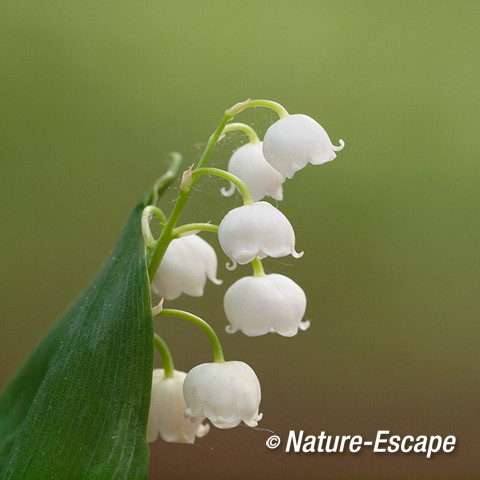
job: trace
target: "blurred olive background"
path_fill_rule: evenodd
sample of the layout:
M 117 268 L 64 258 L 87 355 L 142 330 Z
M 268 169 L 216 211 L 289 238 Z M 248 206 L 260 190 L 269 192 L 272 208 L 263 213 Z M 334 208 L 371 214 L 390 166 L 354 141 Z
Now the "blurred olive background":
M 0 388 L 7 380 L 61 312 L 93 276 L 112 249 L 130 209 L 165 168 L 167 151 L 180 150 L 187 165 L 195 161 L 226 107 L 247 98 L 269 98 L 281 102 L 292 113 L 310 114 L 324 126 L 335 144 L 342 137 L 347 145 L 335 161 L 320 167 L 308 166 L 285 184 L 285 199 L 279 206 L 295 226 L 298 250 L 306 251 L 302 259 L 265 260 L 265 269 L 290 276 L 306 290 L 311 330 L 290 339 L 272 335 L 253 339 L 224 333 L 223 293 L 235 279 L 251 273 L 247 266 L 228 273 L 215 237 L 207 235 L 219 252 L 220 288 L 209 284 L 204 298 L 181 298 L 169 305 L 188 309 L 207 318 L 221 335 L 227 358 L 244 360 L 255 368 L 263 386 L 261 429 L 215 430 L 192 446 L 170 445 L 159 441 L 151 446 L 151 478 L 268 479 L 281 478 L 390 479 L 478 479 L 479 417 L 479 180 L 480 173 L 478 21 L 480 3 L 472 1 L 294 1 L 192 1 L 80 2 L 5 0 L 0 4 L 1 189 L 2 317 L 0 328 Z M 291 428 L 313 434 L 359 434 L 372 441 L 378 428 L 402 435 L 457 435 L 456 453 L 427 460 L 423 454 L 377 455 L 366 449 L 360 454 L 294 454 L 268 450 L 264 444 L 272 430 L 284 439 Z M 186 370 L 211 358 L 208 341 L 196 327 L 171 318 L 155 325 L 171 345 L 178 369 Z M 220 198 L 221 180 L 203 179 L 182 219 L 216 222 L 241 200 Z M 213 165 L 225 166 L 232 151 L 245 141 L 240 133 L 222 141 L 212 158 Z M 258 108 L 238 116 L 264 132 L 276 115 Z M 172 187 L 161 206 L 170 209 L 176 192 Z

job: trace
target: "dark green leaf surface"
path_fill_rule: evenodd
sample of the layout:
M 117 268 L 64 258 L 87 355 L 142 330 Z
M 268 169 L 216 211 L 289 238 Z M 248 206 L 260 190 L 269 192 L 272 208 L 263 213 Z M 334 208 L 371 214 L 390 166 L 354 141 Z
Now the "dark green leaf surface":
M 81 302 L 81 297 L 56 323 L 6 388 L 0 397 L 0 469 L 4 464 L 14 440 L 26 416 L 34 398 L 49 368 L 52 357 L 58 348 L 63 337 L 67 331 L 78 307 Z
M 147 477 L 149 455 L 146 436 L 153 357 L 153 330 L 148 279 L 140 220 L 143 207 L 142 202 L 132 213 L 113 254 L 90 286 L 61 318 L 37 348 L 7 387 L 0 398 L 0 459 L 3 479 L 141 479 Z

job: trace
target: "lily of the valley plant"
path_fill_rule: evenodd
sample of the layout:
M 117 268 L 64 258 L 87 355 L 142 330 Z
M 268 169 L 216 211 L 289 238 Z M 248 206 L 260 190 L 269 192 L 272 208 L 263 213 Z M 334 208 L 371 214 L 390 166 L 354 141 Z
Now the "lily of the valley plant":
M 226 110 L 223 119 L 211 136 L 199 161 L 183 173 L 177 198 L 169 217 L 156 205 L 156 198 L 143 210 L 142 231 L 146 246 L 152 292 L 162 299 L 153 310 L 154 317 L 173 316 L 189 320 L 203 329 L 212 344 L 213 362 L 197 365 L 187 373 L 175 370 L 171 354 L 163 339 L 156 334 L 154 344 L 160 355 L 163 369 L 154 369 L 148 427 L 148 442 L 160 437 L 167 442 L 192 443 L 209 432 L 208 420 L 217 428 L 231 428 L 243 423 L 254 428 L 262 418 L 259 408 L 261 397 L 260 383 L 253 369 L 241 360 L 225 360 L 218 336 L 207 322 L 194 314 L 164 305 L 182 295 L 202 296 L 207 279 L 218 285 L 216 252 L 207 241 L 208 234 L 217 234 L 220 246 L 228 259 L 227 269 L 250 263 L 254 274 L 243 277 L 228 288 L 224 298 L 224 308 L 227 321 L 226 332 L 231 333 L 239 331 L 248 336 L 259 336 L 272 332 L 289 338 L 309 328 L 310 322 L 304 319 L 307 302 L 303 289 L 289 277 L 274 273 L 265 274 L 262 262 L 266 257 L 303 256 L 295 250 L 295 235 L 291 223 L 281 211 L 263 199 L 268 196 L 279 202 L 283 199 L 283 182 L 309 163 L 317 165 L 333 160 L 344 145 L 334 146 L 323 128 L 313 119 L 303 114 L 291 115 L 278 103 L 267 100 L 247 100 Z M 222 195 L 232 195 L 237 189 L 243 197 L 243 205 L 228 212 L 217 224 L 198 222 L 177 226 L 182 211 L 200 175 L 216 175 L 230 182 L 230 188 L 222 188 Z M 234 152 L 228 164 L 228 171 L 205 166 L 218 141 L 235 129 L 247 133 L 249 141 Z M 267 131 L 262 142 L 251 126 L 231 121 L 241 112 L 250 107 L 265 107 L 274 110 L 280 118 Z M 161 234 L 155 239 L 149 227 L 153 216 L 161 225 Z M 208 232 L 204 239 L 201 232 Z

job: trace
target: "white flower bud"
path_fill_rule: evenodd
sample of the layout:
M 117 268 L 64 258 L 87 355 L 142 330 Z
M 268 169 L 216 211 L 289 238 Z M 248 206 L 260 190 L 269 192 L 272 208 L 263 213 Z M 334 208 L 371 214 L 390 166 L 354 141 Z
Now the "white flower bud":
M 292 178 L 295 172 L 303 168 L 309 163 L 316 165 L 323 164 L 336 158 L 336 152 L 342 150 L 345 143 L 340 139 L 340 146 L 334 146 L 323 127 L 310 117 L 302 114 L 295 114 L 282 118 L 269 127 L 265 135 L 263 143 L 263 153 L 266 160 L 285 177 Z
M 250 205 L 246 205 L 233 209 L 224 217 L 219 226 L 218 236 L 221 247 L 225 253 L 233 262 L 233 269 L 237 263 L 242 265 L 250 262 L 256 257 L 262 259 L 268 256 L 277 258 L 292 254 L 296 259 L 304 254 L 295 252 L 295 234 L 289 221 L 281 212 L 270 204 L 262 201 Z
M 270 274 L 259 277 L 251 276 L 242 278 L 234 283 L 227 291 L 224 298 L 224 307 L 227 318 L 231 324 L 225 328 L 228 333 L 233 333 L 239 330 L 248 336 L 258 336 L 274 332 L 286 337 L 296 336 L 298 329 L 305 330 L 309 327 L 310 321 L 302 322 L 306 307 L 306 297 L 302 288 L 289 278 L 280 274 Z
M 175 299 L 183 293 L 189 295 L 198 297 L 203 295 L 207 277 L 214 283 L 218 285 L 223 281 L 216 279 L 217 265 L 217 259 L 215 251 L 206 241 L 196 235 L 189 235 L 172 240 L 154 277 L 151 287 L 153 292 L 160 296 L 168 300 Z
M 188 407 L 184 415 L 193 420 L 206 417 L 218 428 L 224 429 L 235 427 L 242 421 L 249 426 L 255 427 L 262 416 L 258 411 L 261 398 L 261 391 L 259 381 L 254 371 L 246 363 L 239 361 L 230 361 L 222 363 L 204 363 L 193 368 L 187 375 L 184 382 L 184 397 Z
M 183 395 L 183 384 L 187 373 L 174 370 L 174 378 L 165 378 L 163 369 L 154 369 L 153 375 L 151 401 L 147 427 L 147 441 L 150 442 L 157 440 L 159 434 L 164 441 L 178 443 L 194 443 L 196 437 L 204 437 L 209 430 L 209 424 L 202 424 L 203 418 L 200 417 L 194 422 L 187 420 L 184 415 L 184 411 L 187 407 Z
M 281 174 L 266 161 L 262 152 L 262 142 L 245 144 L 235 151 L 229 161 L 228 167 L 228 171 L 244 182 L 252 195 L 254 201 L 259 201 L 267 195 L 279 201 L 283 199 L 283 191 L 282 184 L 284 179 Z M 222 194 L 228 196 L 233 192 L 235 188 L 232 183 L 232 188 L 229 192 L 222 189 Z

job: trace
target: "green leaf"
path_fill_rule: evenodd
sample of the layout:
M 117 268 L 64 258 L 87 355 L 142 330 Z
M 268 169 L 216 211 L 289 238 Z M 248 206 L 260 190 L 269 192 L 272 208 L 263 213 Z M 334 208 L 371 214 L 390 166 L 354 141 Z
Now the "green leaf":
M 147 477 L 149 454 L 146 435 L 153 363 L 153 330 L 150 296 L 144 245 L 141 229 L 142 202 L 132 212 L 114 252 L 93 282 L 54 326 L 6 388 L 0 399 L 0 464 L 1 479 L 90 479 L 141 479 Z

